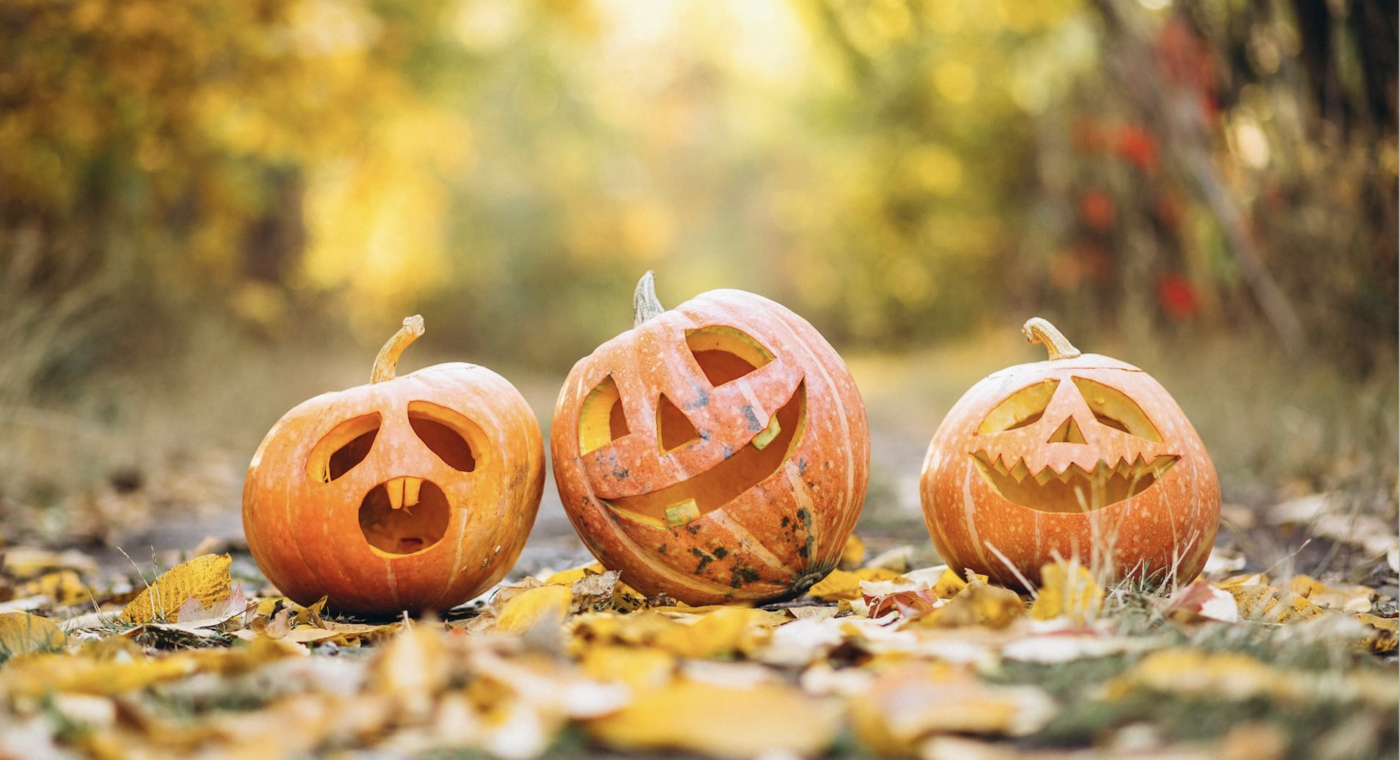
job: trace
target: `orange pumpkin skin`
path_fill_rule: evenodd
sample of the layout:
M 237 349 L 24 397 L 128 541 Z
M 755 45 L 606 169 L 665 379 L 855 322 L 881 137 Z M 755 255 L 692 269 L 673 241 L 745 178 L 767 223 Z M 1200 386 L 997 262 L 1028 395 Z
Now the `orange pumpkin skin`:
M 1039 584 L 1039 568 L 1056 557 L 1076 557 L 1109 580 L 1132 578 L 1155 584 L 1186 584 L 1200 573 L 1210 553 L 1218 527 L 1221 496 L 1215 469 L 1196 431 L 1167 391 L 1140 368 L 1101 355 L 1080 355 L 1070 346 L 1075 355 L 1007 368 L 980 381 L 953 406 L 933 437 L 922 471 L 921 494 L 926 523 L 941 557 L 960 572 L 969 568 L 1010 585 Z
M 862 509 L 868 477 L 869 443 L 863 402 L 844 362 L 810 324 L 778 303 L 741 290 L 707 292 L 614 338 L 577 363 L 568 376 L 554 412 L 551 439 L 554 475 L 566 512 L 587 547 L 606 568 L 621 571 L 624 582 L 649 595 L 664 594 L 693 605 L 739 601 L 752 602 L 797 596 L 834 568 Z M 729 361 L 729 349 L 748 355 L 751 372 Z
M 250 463 L 243 496 L 243 522 L 251 554 L 268 579 L 291 600 L 308 605 L 327 595 L 333 610 L 368 615 L 390 615 L 447 609 L 471 599 L 498 582 L 516 561 L 534 522 L 543 487 L 543 445 L 538 422 L 525 400 L 507 380 L 488 369 L 463 362 L 432 366 L 404 376 L 315 397 L 292 409 L 270 429 Z M 406 485 L 419 491 L 419 503 L 391 508 L 386 489 Z M 326 458 L 332 449 L 351 451 L 358 445 L 363 459 L 347 469 Z M 363 430 L 373 428 L 375 414 L 379 425 L 365 454 Z M 326 483 L 328 463 L 337 476 Z M 360 443 L 340 445 L 347 437 Z

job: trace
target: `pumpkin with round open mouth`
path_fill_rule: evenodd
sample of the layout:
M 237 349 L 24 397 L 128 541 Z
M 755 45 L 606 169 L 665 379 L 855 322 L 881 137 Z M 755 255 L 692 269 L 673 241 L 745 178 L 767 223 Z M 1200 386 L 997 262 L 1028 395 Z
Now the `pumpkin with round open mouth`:
M 922 509 L 936 548 L 954 569 L 971 569 L 1009 584 L 1038 584 L 1040 567 L 1056 558 L 1075 556 L 1110 579 L 1134 578 L 1150 583 L 1186 584 L 1203 569 L 1218 529 L 1220 494 L 1216 471 L 1195 429 L 1165 388 L 1141 369 L 1106 356 L 1081 354 L 1047 321 L 1033 317 L 1022 329 L 1030 340 L 1048 345 L 1049 360 L 1004 369 L 979 382 L 956 403 L 936 432 L 926 456 L 921 479 Z
M 543 444 L 538 422 L 522 396 L 509 382 L 489 369 L 465 363 L 442 363 L 396 378 L 398 355 L 424 330 L 422 317 L 414 317 L 380 350 L 370 384 L 318 396 L 295 407 L 273 426 L 250 461 L 243 497 L 243 520 L 250 551 L 265 575 L 285 596 L 306 605 L 328 595 L 328 606 L 336 611 L 373 615 L 448 609 L 474 597 L 501 579 L 517 559 L 534 521 L 543 488 Z
M 636 325 L 574 365 L 554 411 L 551 442 L 555 478 L 564 507 L 585 545 L 609 569 L 620 570 L 626 583 L 649 595 L 665 594 L 689 604 L 768 600 L 798 596 L 833 568 L 860 514 L 868 478 L 869 442 L 863 403 L 844 361 L 808 322 L 774 301 L 738 290 L 712 290 L 668 311 L 656 301 L 650 271 L 641 279 L 634 302 Z

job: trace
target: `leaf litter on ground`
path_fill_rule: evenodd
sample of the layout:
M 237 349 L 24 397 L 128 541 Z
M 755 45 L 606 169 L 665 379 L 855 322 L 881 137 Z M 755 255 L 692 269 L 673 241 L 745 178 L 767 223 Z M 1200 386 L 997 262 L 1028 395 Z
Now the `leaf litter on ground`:
M 1047 564 L 1035 599 L 944 566 L 910 569 L 904 546 L 873 555 L 857 537 L 843 554 L 842 565 L 800 600 L 767 607 L 689 607 L 664 597 L 648 599 L 596 563 L 500 585 L 483 602 L 434 619 L 354 620 L 279 596 L 258 578 L 232 578 L 229 554 L 197 556 L 145 582 L 104 581 L 78 557 L 19 552 L 25 562 L 0 568 L 11 599 L 42 598 L 0 615 L 0 757 L 300 758 L 350 750 L 420 758 L 456 752 L 522 760 L 558 753 L 672 753 L 719 758 L 852 756 L 985 757 L 1226 757 L 1254 739 L 1267 757 L 1365 757 L 1394 755 L 1397 700 L 1395 607 L 1371 588 L 1297 575 L 1274 580 L 1223 557 L 1206 576 L 1182 588 L 1153 591 L 1107 582 L 1074 560 Z

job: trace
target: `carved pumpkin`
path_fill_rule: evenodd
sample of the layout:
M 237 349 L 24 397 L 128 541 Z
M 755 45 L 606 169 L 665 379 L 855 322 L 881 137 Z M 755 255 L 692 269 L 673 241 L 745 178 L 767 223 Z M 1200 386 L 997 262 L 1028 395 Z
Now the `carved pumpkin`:
M 712 290 L 666 312 L 656 301 L 649 272 L 638 285 L 635 328 L 605 343 L 571 370 L 554 411 L 551 441 L 555 479 L 566 511 L 585 544 L 606 568 L 622 571 L 624 581 L 648 595 L 663 593 L 690 604 L 767 600 L 797 596 L 834 568 L 861 511 L 868 477 L 869 443 L 863 403 L 843 360 L 808 322 L 772 300 L 738 290 Z
M 1039 568 L 1055 558 L 1076 556 L 1111 579 L 1131 577 L 1154 583 L 1186 584 L 1201 572 L 1219 527 L 1220 495 L 1215 468 L 1194 428 L 1165 389 L 1139 368 L 1101 355 L 1083 355 L 1044 319 L 1029 320 L 1023 330 L 1030 341 L 1048 345 L 1050 360 L 1003 369 L 978 383 L 955 404 L 934 435 L 922 470 L 921 491 L 925 519 L 939 553 L 954 569 L 972 569 L 1007 583 L 1039 583 Z
M 395 378 L 398 355 L 424 330 L 422 317 L 411 317 L 378 355 L 370 384 L 318 396 L 295 407 L 273 426 L 255 453 L 248 470 L 243 499 L 244 527 L 251 553 L 269 580 L 291 599 L 307 605 L 327 595 L 334 610 L 371 615 L 446 609 L 471 599 L 497 582 L 515 562 L 532 526 L 543 487 L 543 446 L 538 422 L 524 399 L 510 383 L 489 369 L 465 363 L 440 364 Z

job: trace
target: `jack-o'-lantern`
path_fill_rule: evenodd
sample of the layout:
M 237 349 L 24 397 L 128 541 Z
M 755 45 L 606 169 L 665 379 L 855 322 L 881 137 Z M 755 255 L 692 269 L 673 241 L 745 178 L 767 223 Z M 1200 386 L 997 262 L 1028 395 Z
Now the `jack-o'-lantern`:
M 1029 340 L 1047 344 L 1049 360 L 1000 370 L 978 383 L 958 401 L 937 430 L 924 463 L 920 487 L 925 518 L 937 550 L 957 570 L 971 569 L 1009 584 L 1039 583 L 1039 568 L 1057 557 L 1075 556 L 1108 579 L 1133 578 L 1154 584 L 1184 584 L 1200 573 L 1212 547 L 1220 514 L 1220 493 L 1215 469 L 1197 433 L 1167 390 L 1141 369 L 1106 356 L 1081 354 L 1047 321 L 1034 317 L 1023 329 Z
M 446 609 L 467 601 L 496 583 L 515 562 L 532 526 L 543 488 L 543 444 L 538 422 L 525 400 L 509 382 L 489 369 L 465 363 L 439 364 L 396 378 L 398 356 L 423 330 L 423 318 L 414 316 L 381 350 L 368 385 L 317 396 L 295 407 L 273 426 L 253 456 L 244 486 L 243 523 L 251 554 L 268 579 L 292 600 L 308 605 L 327 595 L 330 609 L 373 616 Z
M 734 289 L 707 292 L 669 311 L 655 299 L 651 273 L 644 275 L 637 289 L 635 326 L 579 361 L 569 374 L 554 412 L 551 439 L 554 473 L 564 507 L 584 543 L 606 568 L 621 571 L 625 582 L 650 596 L 662 593 L 691 604 L 770 600 L 799 595 L 835 567 L 860 514 L 868 478 L 869 441 L 863 404 L 850 373 L 837 353 L 807 321 L 772 300 Z

